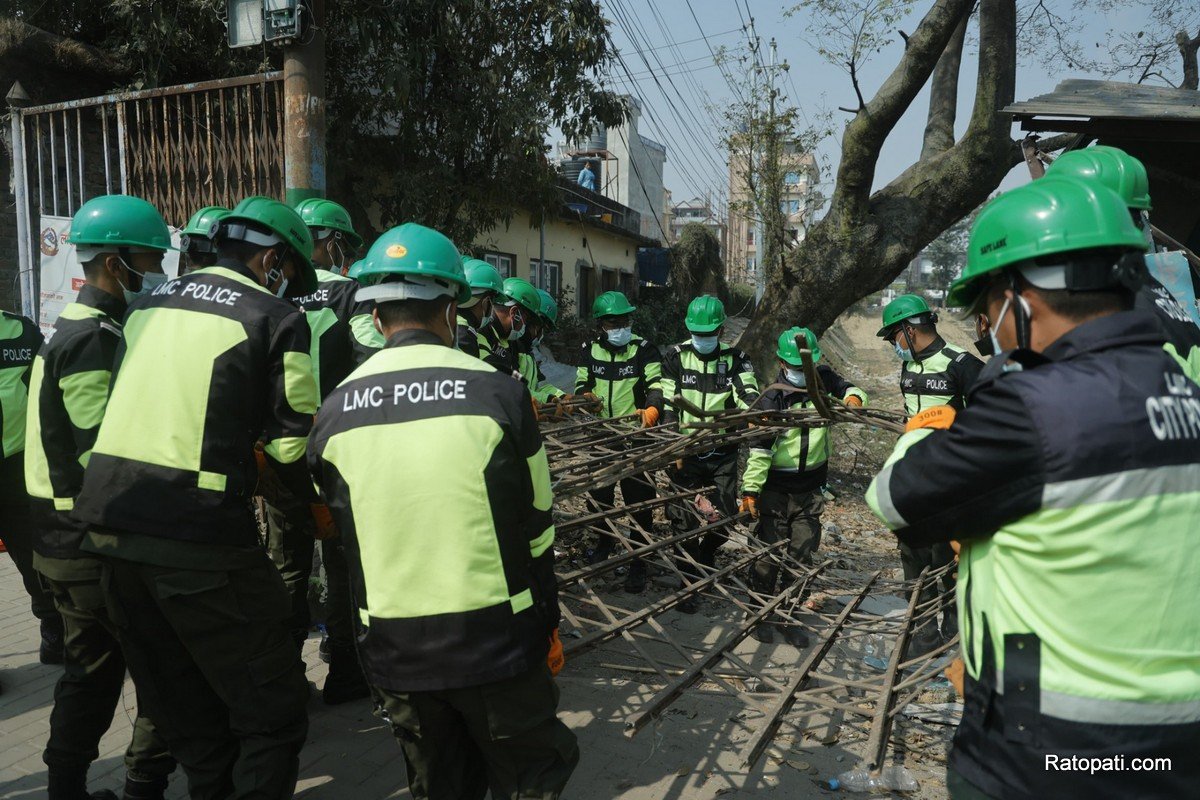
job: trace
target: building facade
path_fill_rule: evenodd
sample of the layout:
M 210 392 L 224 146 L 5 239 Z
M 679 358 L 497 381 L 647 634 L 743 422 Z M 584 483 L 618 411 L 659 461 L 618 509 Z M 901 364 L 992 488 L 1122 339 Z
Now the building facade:
M 754 284 L 758 275 L 761 253 L 760 230 L 751 207 L 751 199 L 746 179 L 746 158 L 732 151 L 729 160 L 729 208 L 725 257 L 727 280 L 733 283 Z M 801 152 L 794 143 L 784 148 L 784 184 L 781 203 L 790 243 L 795 244 L 803 240 L 814 209 L 819 172 L 815 159 L 811 153 Z
M 640 234 L 642 220 L 637 212 L 564 180 L 560 188 L 563 204 L 556 214 L 547 216 L 543 230 L 539 229 L 528 211 L 518 210 L 509 224 L 501 224 L 479 235 L 468 250 L 496 267 L 503 277 L 520 277 L 549 292 L 580 318 L 589 318 L 592 300 L 603 291 L 618 290 L 634 296 L 638 288 L 637 248 L 657 246 L 658 240 Z
M 702 225 L 711 232 L 720 245 L 721 256 L 724 260 L 726 253 L 726 226 L 707 198 L 695 198 L 674 205 L 671 210 L 669 230 L 669 241 L 672 245 L 678 242 L 683 228 L 688 224 L 697 223 Z

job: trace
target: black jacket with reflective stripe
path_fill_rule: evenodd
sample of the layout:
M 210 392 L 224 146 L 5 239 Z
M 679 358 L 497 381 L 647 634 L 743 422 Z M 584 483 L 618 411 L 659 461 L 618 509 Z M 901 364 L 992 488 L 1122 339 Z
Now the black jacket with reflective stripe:
M 559 622 L 553 546 L 552 495 L 548 465 L 526 386 L 474 358 L 447 347 L 428 331 L 404 330 L 390 337 L 386 347 L 355 371 L 322 405 L 309 446 L 308 463 L 329 504 L 345 545 L 355 600 L 368 630 L 359 643 L 365 670 L 372 684 L 396 691 L 424 691 L 478 685 L 522 674 L 545 661 L 550 632 Z
M 54 333 L 39 355 L 41 362 L 38 386 L 36 429 L 31 414 L 27 447 L 27 481 L 36 518 L 34 548 L 44 556 L 59 558 L 78 557 L 78 546 L 87 526 L 72 515 L 72 505 L 83 484 L 84 466 L 89 459 L 107 403 L 111 373 L 121 338 L 121 321 L 127 308 L 125 302 L 90 284 L 83 285 L 76 299 L 57 319 Z M 78 306 L 81 313 L 73 313 L 71 306 Z M 40 485 L 48 478 L 49 486 Z
M 988 365 L 950 430 L 928 432 L 882 470 L 867 498 L 901 540 L 915 547 L 952 539 L 964 540 L 959 612 L 972 631 L 963 646 L 967 662 L 980 665 L 977 679 L 967 675 L 964 717 L 956 736 L 950 764 L 980 790 L 996 798 L 1107 797 L 1187 797 L 1200 785 L 1200 722 L 1181 709 L 1178 724 L 1121 719 L 1120 725 L 1083 721 L 1043 711 L 1046 696 L 1038 682 L 1048 652 L 1062 665 L 1067 646 L 1089 645 L 1093 659 L 1071 666 L 1098 681 L 1108 674 L 1094 654 L 1108 652 L 1121 664 L 1144 663 L 1150 694 L 1158 664 L 1172 664 L 1197 651 L 1197 637 L 1172 637 L 1137 653 L 1098 620 L 1094 609 L 1068 603 L 1049 610 L 1043 601 L 1026 613 L 1029 632 L 1010 633 L 995 620 L 1011 619 L 1028 600 L 1019 589 L 996 599 L 997 608 L 990 608 L 975 591 L 976 538 L 1023 560 L 1019 569 L 993 555 L 988 565 L 1014 586 L 1027 585 L 1041 594 L 1116 592 L 1125 614 L 1150 626 L 1164 616 L 1163 604 L 1195 603 L 1198 547 L 1173 547 L 1177 563 L 1152 566 L 1121 554 L 1138 553 L 1137 542 L 1194 540 L 1200 513 L 1180 527 L 1177 509 L 1200 496 L 1200 389 L 1164 350 L 1160 324 L 1146 311 L 1128 311 L 1085 322 L 1050 345 L 1041 355 L 1022 351 L 998 355 Z M 1045 768 L 1045 755 L 1173 758 L 1171 772 L 1110 771 L 1090 777 L 1085 789 L 1080 774 Z M 993 636 L 1004 631 L 1004 672 L 998 673 Z M 1140 505 L 1174 509 L 1169 526 Z M 1011 358 L 1025 367 L 1018 371 L 1002 369 Z M 1088 543 L 1074 547 L 1055 544 L 1055 540 Z M 1194 658 L 1195 675 L 1200 677 L 1200 658 Z
M 209 544 L 255 546 L 259 532 L 251 504 L 258 478 L 254 449 L 263 440 L 266 455 L 288 488 L 303 502 L 317 497 L 302 459 L 319 398 L 311 364 L 309 327 L 301 310 L 264 289 L 249 269 L 234 261 L 223 261 L 164 284 L 129 307 L 113 373 L 112 392 L 75 507 L 76 516 L 92 525 L 164 538 Z
M 21 453 L 25 444 L 25 416 L 27 405 L 31 366 L 42 344 L 42 337 L 38 326 L 28 318 L 0 310 L 0 457 L 6 458 Z
M 383 345 L 383 338 L 374 327 L 372 317 L 373 301 L 361 302 L 356 299 L 358 282 L 323 269 L 317 269 L 318 289 L 311 294 L 298 298 L 292 298 L 292 302 L 304 311 L 309 320 L 312 338 L 311 351 L 320 394 L 323 399 L 358 366 Z
M 941 336 L 937 336 L 931 344 L 917 353 L 914 361 L 903 363 L 901 370 L 901 390 L 904 396 L 907 413 L 911 415 L 933 406 L 948 405 L 960 410 L 964 407 L 969 392 L 984 366 L 979 358 L 945 342 Z

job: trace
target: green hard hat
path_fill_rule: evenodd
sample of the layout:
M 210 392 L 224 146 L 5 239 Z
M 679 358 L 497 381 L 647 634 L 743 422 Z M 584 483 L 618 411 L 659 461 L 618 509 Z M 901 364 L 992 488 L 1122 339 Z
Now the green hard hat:
M 299 290 L 304 293 L 314 292 L 317 287 L 316 275 L 312 264 L 313 244 L 311 233 L 295 210 L 280 201 L 262 196 L 252 196 L 244 199 L 227 215 L 219 221 L 220 229 L 234 238 L 242 238 L 244 231 L 236 232 L 237 224 L 241 221 L 251 222 L 270 231 L 278 237 L 299 256 Z
M 793 366 L 802 366 L 802 361 L 796 339 L 801 336 L 807 344 L 806 348 L 812 352 L 812 360 L 815 365 L 820 359 L 822 354 L 816 336 L 810 329 L 796 326 L 785 331 L 779 336 L 776 354 L 780 359 Z
M 555 328 L 557 324 L 558 314 L 558 304 L 547 290 L 538 289 L 537 292 L 541 301 L 540 315 L 548 324 L 550 328 Z
M 310 198 L 300 202 L 295 209 L 309 228 L 326 228 L 338 231 L 345 235 L 352 246 L 356 248 L 362 246 L 363 240 L 354 229 L 348 211 L 341 205 L 331 200 L 320 198 Z
M 72 219 L 68 243 L 88 248 L 109 247 L 141 247 L 163 251 L 178 249 L 171 244 L 170 231 L 162 216 L 152 204 L 138 197 L 127 195 L 104 195 L 89 200 L 80 207 Z
M 1118 194 L 1129 208 L 1147 211 L 1151 209 L 1147 171 L 1141 161 L 1118 148 L 1106 146 L 1095 146 L 1065 153 L 1055 160 L 1046 171 L 1046 177 L 1071 177 L 1088 181 L 1094 180 Z
M 432 299 L 437 296 L 453 295 L 461 303 L 470 300 L 471 292 L 459 252 L 451 240 L 436 230 L 412 222 L 389 229 L 374 242 L 365 257 L 350 268 L 349 277 L 372 289 L 389 285 L 392 291 L 383 290 L 374 292 L 359 291 L 358 298 L 364 300 Z M 405 285 L 404 276 L 427 279 L 416 287 L 410 282 L 407 296 L 399 289 Z
M 503 292 L 503 280 L 496 269 L 485 261 L 478 259 L 467 257 L 462 262 L 466 277 L 474 295 L 489 292 L 499 294 Z
M 618 291 L 609 291 L 603 293 L 596 298 L 592 306 L 592 316 L 597 319 L 609 316 L 621 316 L 633 313 L 637 308 L 631 305 L 623 293 Z
M 1048 176 L 1005 193 L 988 203 L 979 215 L 970 233 L 967 264 L 960 278 L 952 284 L 946 303 L 950 307 L 970 306 L 986 285 L 986 277 L 1004 268 L 1047 256 L 1097 248 L 1114 248 L 1145 251 L 1148 245 L 1143 235 L 1135 226 L 1124 202 L 1118 195 L 1098 183 Z
M 514 277 L 504 279 L 502 294 L 508 301 L 515 302 L 528 311 L 536 315 L 541 312 L 541 300 L 532 284 L 523 279 Z
M 185 226 L 180 232 L 182 236 L 188 236 L 210 238 L 213 231 L 213 224 L 230 214 L 231 210 L 223 206 L 212 205 L 201 208 L 190 217 Z
M 712 333 L 722 326 L 726 320 L 725 308 L 719 298 L 713 296 L 705 295 L 693 299 L 689 305 L 685 319 L 685 326 L 692 333 Z
M 898 297 L 886 305 L 882 314 L 883 325 L 877 332 L 877 336 L 884 337 L 898 324 L 913 317 L 932 313 L 926 301 L 923 297 L 913 294 L 906 294 Z

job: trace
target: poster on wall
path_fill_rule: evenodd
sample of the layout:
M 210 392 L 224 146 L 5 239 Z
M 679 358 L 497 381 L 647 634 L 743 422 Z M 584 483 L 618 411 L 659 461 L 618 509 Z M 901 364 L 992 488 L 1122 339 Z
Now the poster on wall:
M 70 217 L 42 215 L 39 228 L 40 270 L 39 311 L 39 325 L 43 336 L 49 339 L 53 332 L 55 322 L 64 307 L 74 300 L 84 281 L 83 272 L 75 253 L 75 248 L 67 242 L 71 221 Z M 179 268 L 179 254 L 177 250 L 167 251 L 163 261 L 163 271 L 171 278 L 177 277 Z M 179 230 L 171 227 L 171 243 L 178 248 L 180 240 Z

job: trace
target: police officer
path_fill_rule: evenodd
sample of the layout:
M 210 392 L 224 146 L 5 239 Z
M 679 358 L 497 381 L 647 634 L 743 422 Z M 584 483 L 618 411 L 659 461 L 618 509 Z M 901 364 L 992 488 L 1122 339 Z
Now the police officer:
M 902 363 L 900 381 L 907 414 L 912 415 L 930 407 L 946 405 L 959 410 L 965 406 L 967 394 L 983 367 L 983 362 L 975 356 L 947 343 L 936 331 L 937 315 L 930 310 L 925 300 L 917 295 L 902 295 L 887 305 L 883 312 L 883 325 L 876 334 L 892 344 Z M 905 580 L 915 579 L 927 567 L 936 570 L 953 561 L 953 551 L 946 542 L 918 548 L 901 539 L 900 552 Z M 941 608 L 942 617 L 940 631 L 935 617 L 915 630 L 910 645 L 910 653 L 914 655 L 934 649 L 944 640 L 952 639 L 958 630 L 953 603 L 949 601 Z M 920 602 L 925 605 L 939 595 L 937 585 L 930 585 L 922 595 Z M 954 585 L 954 578 L 948 574 L 941 581 L 942 593 L 950 592 Z
M 65 669 L 56 686 L 48 741 L 43 757 L 48 769 L 49 800 L 76 800 L 85 796 L 88 767 L 99 755 L 98 743 L 111 723 L 125 683 L 126 663 L 102 597 L 100 560 L 78 549 L 86 527 L 70 515 L 108 400 L 109 383 L 126 308 L 166 280 L 161 263 L 171 240 L 168 226 L 151 203 L 130 195 L 97 196 L 82 205 L 72 220 L 68 243 L 74 246 L 86 280 L 76 299 L 62 310 L 55 325 L 55 334 L 38 355 L 32 371 L 26 442 L 26 481 L 35 518 L 34 565 L 47 584 L 65 624 Z M 162 798 L 174 764 L 162 739 L 140 707 L 126 759 L 125 798 Z
M 971 231 L 967 266 L 947 299 L 950 306 L 970 306 L 984 294 L 997 352 L 961 412 L 936 407 L 916 416 L 867 494 L 871 507 L 900 538 L 921 546 L 953 536 L 961 541 L 959 588 L 966 681 L 964 714 L 950 758 L 948 784 L 952 797 L 1185 797 L 1200 784 L 1200 635 L 1200 553 L 1193 544 L 1200 511 L 1200 389 L 1163 349 L 1164 335 L 1151 313 L 1133 309 L 1146 245 L 1119 196 L 1096 183 L 1049 176 L 1001 195 L 984 208 Z M 1072 755 L 1122 763 L 1110 771 L 1061 771 Z M 1168 769 L 1138 772 L 1134 758 L 1170 758 Z
M 553 330 L 557 317 L 557 305 L 549 293 L 536 288 L 537 312 L 527 315 L 527 332 L 519 343 L 519 360 L 522 377 L 529 389 L 534 400 L 541 405 L 548 405 L 550 414 L 557 415 L 558 401 L 568 396 L 561 389 L 547 381 L 539 366 L 534 352 L 539 347 L 548 331 Z
M 827 480 L 829 459 L 832 454 L 832 440 L 827 427 L 797 427 L 782 429 L 774 438 L 751 446 L 742 482 L 742 508 L 758 520 L 754 535 L 767 544 L 788 539 L 788 553 L 795 560 L 808 563 L 820 545 L 822 528 L 820 518 L 824 508 L 822 489 Z M 755 403 L 755 408 L 771 411 L 783 411 L 813 409 L 812 388 L 808 387 L 797 339 L 801 339 L 810 351 L 824 392 L 843 401 L 848 406 L 863 406 L 867 395 L 821 361 L 822 354 L 815 334 L 807 328 L 794 327 L 779 335 L 776 354 L 781 367 L 775 382 Z M 772 596 L 777 592 L 779 565 L 763 558 L 753 566 L 752 584 L 757 591 Z M 798 626 L 785 626 L 782 633 L 789 643 L 799 648 L 808 646 L 808 638 Z M 776 627 L 770 623 L 762 623 L 754 630 L 754 637 L 764 643 L 774 642 Z
M 520 380 L 525 379 L 521 361 L 522 347 L 521 342 L 527 336 L 528 322 L 539 312 L 541 302 L 534 287 L 527 281 L 519 278 L 511 277 L 504 279 L 502 292 L 493 299 L 494 318 L 490 326 L 484 330 L 488 343 L 488 352 L 483 355 L 483 360 L 501 372 Z
M 299 654 L 287 628 L 289 604 L 283 580 L 261 547 L 251 502 L 258 480 L 254 445 L 263 439 L 263 459 L 294 496 L 315 503 L 317 498 L 302 457 L 319 396 L 309 353 L 309 329 L 302 312 L 283 297 L 292 286 L 301 294 L 315 291 L 311 235 L 296 212 L 278 201 L 254 196 L 243 201 L 219 224 L 216 265 L 164 284 L 134 306 L 126 317 L 108 404 L 75 505 L 75 515 L 90 525 L 81 549 L 105 557 L 106 603 L 146 710 L 187 774 L 192 798 L 239 796 L 286 797 L 293 791 L 307 727 L 305 704 L 308 688 Z M 326 507 L 313 505 L 321 531 L 333 528 Z
M 350 376 L 322 405 L 309 448 L 309 463 L 345 538 L 359 610 L 368 627 L 359 645 L 367 675 L 382 702 L 404 753 L 413 798 L 440 800 L 481 800 L 490 788 L 495 797 L 558 798 L 579 759 L 574 735 L 556 718 L 557 692 L 546 662 L 551 636 L 556 638 L 559 613 L 553 563 L 552 495 L 548 465 L 525 386 L 454 349 L 456 301 L 471 295 L 458 252 L 446 236 L 411 222 L 381 235 L 353 275 L 366 284 L 359 296 L 376 304 L 375 313 L 388 345 Z
M 690 340 L 670 347 L 662 361 L 662 389 L 665 405 L 665 420 L 686 426 L 690 423 L 703 421 L 685 408 L 676 408 L 673 401 L 677 395 L 703 411 L 713 411 L 749 408 L 759 396 L 758 384 L 749 358 L 741 350 L 719 342 L 727 314 L 719 298 L 705 295 L 693 299 L 686 310 L 685 325 L 691 335 Z M 738 445 L 726 445 L 704 454 L 689 456 L 678 463 L 673 478 L 681 487 L 692 489 L 715 486 L 715 506 L 726 517 L 737 513 L 737 493 Z M 685 543 L 684 547 L 697 563 L 710 567 L 715 566 L 715 553 L 727 538 L 724 533 L 709 533 Z M 668 510 L 677 534 L 686 531 L 691 525 L 692 518 L 682 506 L 672 505 Z M 685 613 L 694 613 L 698 601 L 691 595 L 678 608 Z
M 883 309 L 883 325 L 876 334 L 893 346 L 902 363 L 900 382 L 906 411 L 910 416 L 932 406 L 949 405 L 957 409 L 962 409 L 968 392 L 983 367 L 983 361 L 946 342 L 936 330 L 937 316 L 922 297 L 909 294 L 900 296 Z
M 1154 246 L 1149 217 L 1151 205 L 1148 175 L 1142 162 L 1117 148 L 1102 145 L 1063 153 L 1046 171 L 1047 176 L 1074 177 L 1084 180 L 1093 180 L 1117 193 L 1125 203 L 1136 225 L 1143 233 L 1152 251 Z M 1162 326 L 1167 340 L 1165 347 L 1181 364 L 1193 379 L 1200 380 L 1200 328 L 1176 298 L 1151 274 L 1147 274 L 1145 282 L 1138 292 L 1136 307 L 1153 312 Z
M 611 291 L 600 294 L 593 303 L 592 314 L 600 329 L 597 337 L 583 343 L 580 364 L 577 369 L 575 393 L 588 395 L 597 401 L 599 417 L 608 419 L 637 416 L 640 426 L 646 429 L 657 424 L 662 414 L 661 357 L 656 346 L 632 332 L 632 314 L 636 309 L 621 292 Z M 621 479 L 620 484 L 624 504 L 629 505 L 653 499 L 656 495 L 654 483 L 647 474 Z M 647 569 L 641 559 L 631 562 L 625 583 L 625 590 L 636 594 L 645 590 Z M 590 506 L 601 511 L 614 507 L 615 486 L 610 485 L 589 491 Z M 602 537 L 592 555 L 592 561 L 604 561 L 611 553 L 615 543 L 610 537 Z M 633 520 L 645 532 L 653 531 L 653 508 L 634 512 Z M 634 541 L 644 538 L 639 533 L 633 533 Z
M 207 206 L 194 213 L 180 232 L 181 242 L 180 275 L 212 265 L 216 262 L 216 248 L 211 236 L 214 224 L 229 214 L 231 209 L 221 206 Z
M 41 584 L 32 563 L 34 535 L 24 473 L 25 431 L 31 367 L 42 343 L 42 336 L 36 324 L 28 318 L 0 310 L 0 536 L 21 577 L 25 589 L 30 598 L 32 612 L 40 623 L 39 657 L 42 664 L 63 664 L 63 624 L 50 595 Z
M 471 298 L 458 307 L 458 323 L 456 329 L 456 338 L 459 349 L 471 356 L 481 358 L 490 351 L 491 345 L 485 334 L 494 320 L 494 299 L 503 292 L 503 280 L 494 267 L 480 259 L 464 258 L 463 263 L 465 274 L 471 288 Z
M 373 323 L 371 303 L 356 300 L 357 283 L 343 275 L 344 262 L 362 241 L 352 227 L 348 212 L 334 201 L 312 197 L 295 207 L 314 240 L 313 262 L 318 286 L 315 291 L 291 298 L 305 313 L 311 332 L 310 354 L 321 398 L 326 397 L 350 372 L 384 344 Z M 277 491 L 265 498 L 269 551 L 289 590 L 292 610 L 291 631 L 298 645 L 304 644 L 311 623 L 308 596 L 317 531 L 308 503 L 284 491 Z M 321 695 L 326 704 L 340 704 L 370 695 L 354 651 L 355 624 L 349 593 L 349 577 L 341 544 L 335 540 L 321 540 L 320 545 L 327 586 L 326 636 L 320 644 L 321 657 L 330 664 Z

